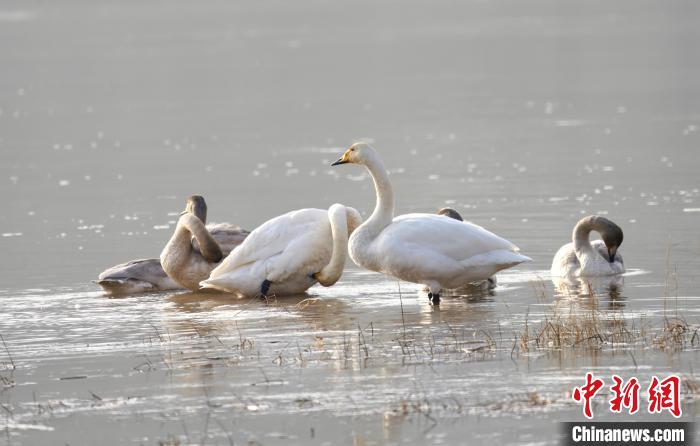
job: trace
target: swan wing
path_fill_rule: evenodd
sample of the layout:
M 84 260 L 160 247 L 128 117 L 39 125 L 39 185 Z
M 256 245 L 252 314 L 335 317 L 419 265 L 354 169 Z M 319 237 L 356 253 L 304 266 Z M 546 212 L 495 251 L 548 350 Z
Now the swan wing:
M 211 278 L 230 272 L 242 266 L 280 254 L 296 239 L 309 232 L 310 228 L 327 220 L 327 211 L 319 209 L 301 209 L 284 214 L 269 220 L 251 232 L 240 245 L 229 254 L 210 274 Z
M 514 253 L 518 251 L 517 246 L 510 242 L 473 223 L 459 221 L 432 214 L 407 214 L 395 218 L 392 223 L 384 229 L 378 238 L 379 243 L 404 244 L 410 244 L 424 250 L 436 252 L 455 261 L 462 261 L 489 253 L 497 252 L 500 254 L 488 256 L 494 261 L 506 256 L 502 255 L 504 251 Z M 528 259 L 523 255 L 523 260 Z
M 215 223 L 205 226 L 214 239 L 219 245 L 225 257 L 236 247 L 241 244 L 246 237 L 250 234 L 250 232 L 237 226 L 227 223 Z M 199 244 L 195 237 L 192 237 L 192 245 L 195 250 L 200 252 Z
M 159 259 L 138 259 L 114 266 L 104 271 L 98 276 L 98 280 L 134 279 L 151 282 L 155 280 L 168 278 L 162 267 Z

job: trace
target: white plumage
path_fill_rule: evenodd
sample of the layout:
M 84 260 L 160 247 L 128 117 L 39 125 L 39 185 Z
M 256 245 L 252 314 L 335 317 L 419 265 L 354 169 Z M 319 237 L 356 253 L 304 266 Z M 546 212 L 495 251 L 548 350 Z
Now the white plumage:
M 598 216 L 589 216 L 583 218 L 575 225 L 572 236 L 573 241 L 562 246 L 554 256 L 551 269 L 551 274 L 556 277 L 575 276 L 606 276 L 620 274 L 625 272 L 624 261 L 617 249 L 622 242 L 623 236 L 621 228 L 609 219 Z M 600 233 L 603 239 L 590 242 L 589 237 L 592 230 Z
M 350 147 L 335 164 L 354 163 L 365 165 L 374 181 L 378 202 L 371 217 L 352 234 L 349 241 L 349 256 L 359 265 L 368 269 L 384 273 L 407 281 L 426 285 L 432 295 L 437 295 L 441 289 L 454 289 L 471 282 L 486 280 L 498 271 L 531 259 L 519 253 L 515 245 L 477 225 L 434 214 L 408 214 L 393 218 L 394 206 L 393 192 L 387 173 L 376 151 L 367 144 L 357 143 Z
M 457 221 L 437 215 L 416 213 L 398 216 L 373 239 L 369 240 L 362 232 L 362 227 L 350 238 L 349 251 L 351 258 L 361 266 L 397 277 L 410 282 L 426 284 L 434 292 L 439 292 L 439 288 L 452 289 L 460 287 L 468 283 L 487 279 L 498 271 L 518 264 L 530 259 L 518 253 L 515 245 L 475 224 Z
M 561 277 L 566 276 L 605 276 L 625 273 L 624 262 L 620 253 L 616 253 L 614 262 L 610 263 L 606 246 L 602 240 L 595 240 L 591 243 L 591 250 L 582 251 L 577 255 L 573 242 L 568 243 L 564 245 L 558 250 L 553 259 L 552 266 L 552 275 Z
M 239 246 L 214 269 L 207 280 L 202 281 L 200 285 L 205 288 L 212 288 L 251 297 L 261 295 L 261 284 L 266 280 L 270 282 L 268 294 L 280 295 L 302 293 L 318 281 L 327 286 L 332 285 L 341 276 L 347 254 L 347 235 L 362 221 L 359 213 L 353 209 L 335 203 L 329 210 L 315 209 L 303 209 L 289 212 L 269 220 L 251 232 L 244 242 Z

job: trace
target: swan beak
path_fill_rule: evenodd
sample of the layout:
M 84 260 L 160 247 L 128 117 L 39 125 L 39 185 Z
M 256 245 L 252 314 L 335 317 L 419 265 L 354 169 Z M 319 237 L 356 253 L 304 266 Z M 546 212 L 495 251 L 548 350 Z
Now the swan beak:
M 348 161 L 344 159 L 346 157 L 344 156 L 335 161 L 330 165 L 333 166 L 344 164 L 348 162 Z
M 615 259 L 615 255 L 617 250 L 617 247 L 613 246 L 614 247 L 608 247 L 609 261 L 611 263 L 613 263 Z
M 347 163 L 350 162 L 350 152 L 355 149 L 350 148 L 352 149 L 347 150 L 338 160 L 331 164 L 331 166 L 334 166 Z

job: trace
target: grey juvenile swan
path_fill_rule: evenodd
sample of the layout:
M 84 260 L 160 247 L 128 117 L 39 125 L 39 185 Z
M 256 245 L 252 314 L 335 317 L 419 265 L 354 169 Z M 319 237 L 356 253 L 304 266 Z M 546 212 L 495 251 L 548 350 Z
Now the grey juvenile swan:
M 160 259 L 156 258 L 134 260 L 113 266 L 102 272 L 94 282 L 100 285 L 107 295 L 126 295 L 142 293 L 184 289 L 184 287 L 169 277 L 162 267 Z M 206 229 L 218 244 L 224 256 L 240 244 L 249 232 L 227 223 L 206 225 Z M 196 238 L 192 238 L 190 242 L 192 249 L 199 251 L 199 243 Z
M 227 254 L 236 246 L 243 242 L 249 232 L 236 227 L 228 226 L 224 233 L 221 241 L 214 237 L 214 233 L 205 226 L 207 214 L 207 206 L 203 196 L 193 195 L 187 198 L 186 208 L 181 214 L 174 232 L 172 236 L 161 253 L 160 260 L 162 266 L 167 275 L 180 285 L 188 289 L 195 291 L 199 289 L 199 282 L 209 277 L 210 273 Z
M 139 259 L 116 265 L 103 271 L 94 282 L 100 285 L 107 295 L 126 295 L 139 293 L 181 289 L 181 287 L 166 274 L 157 258 L 151 258 L 149 259 Z

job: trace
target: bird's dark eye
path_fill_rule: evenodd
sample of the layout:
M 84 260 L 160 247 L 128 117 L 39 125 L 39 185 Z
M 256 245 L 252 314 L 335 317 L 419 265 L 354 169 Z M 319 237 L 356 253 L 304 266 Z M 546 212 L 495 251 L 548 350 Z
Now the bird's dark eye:
M 350 151 L 354 151 L 355 149 L 354 148 L 350 148 Z

